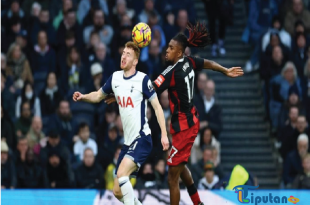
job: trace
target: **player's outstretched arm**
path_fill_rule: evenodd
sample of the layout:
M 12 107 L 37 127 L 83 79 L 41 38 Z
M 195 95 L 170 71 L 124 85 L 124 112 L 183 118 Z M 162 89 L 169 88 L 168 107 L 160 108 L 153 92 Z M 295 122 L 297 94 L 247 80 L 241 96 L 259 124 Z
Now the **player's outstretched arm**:
M 163 111 L 161 106 L 158 100 L 158 98 L 156 95 L 154 98 L 150 100 L 151 104 L 154 109 L 157 119 L 158 122 L 161 129 L 161 141 L 163 148 L 163 150 L 168 150 L 169 148 L 169 139 L 168 141 L 167 133 L 165 125 L 165 120 Z
M 220 72 L 224 74 L 229 77 L 238 77 L 243 75 L 244 73 L 241 67 L 233 67 L 228 69 L 215 62 L 210 60 L 204 59 L 204 63 L 203 68 L 206 69 L 211 69 L 215 71 Z
M 82 94 L 79 92 L 74 92 L 73 96 L 73 100 L 76 102 L 77 101 L 82 101 L 92 103 L 97 103 L 104 99 L 106 95 L 103 93 L 101 87 L 98 91 L 92 92 L 88 94 Z

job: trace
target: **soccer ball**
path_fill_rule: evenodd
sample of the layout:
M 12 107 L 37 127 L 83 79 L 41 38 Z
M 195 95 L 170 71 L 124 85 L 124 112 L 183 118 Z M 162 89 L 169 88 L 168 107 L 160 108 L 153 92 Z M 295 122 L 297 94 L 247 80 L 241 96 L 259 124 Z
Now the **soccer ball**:
M 132 38 L 133 42 L 141 48 L 148 46 L 151 40 L 151 30 L 149 26 L 145 23 L 137 23 L 139 24 L 135 25 L 132 31 Z

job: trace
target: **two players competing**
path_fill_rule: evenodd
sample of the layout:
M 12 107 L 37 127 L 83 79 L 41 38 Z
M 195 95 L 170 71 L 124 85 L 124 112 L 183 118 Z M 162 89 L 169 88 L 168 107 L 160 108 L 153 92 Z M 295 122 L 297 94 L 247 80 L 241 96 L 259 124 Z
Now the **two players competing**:
M 171 205 L 178 205 L 180 200 L 179 179 L 180 177 L 185 184 L 192 201 L 194 205 L 202 205 L 202 204 L 190 172 L 186 165 L 195 139 L 199 131 L 199 123 L 198 114 L 193 104 L 195 71 L 203 69 L 211 69 L 222 73 L 229 77 L 237 77 L 243 75 L 243 70 L 239 67 L 233 67 L 228 69 L 214 62 L 205 59 L 186 56 L 184 54 L 186 47 L 206 47 L 209 43 L 209 34 L 204 24 L 198 22 L 195 26 L 188 24 L 189 38 L 182 34 L 177 34 L 169 43 L 165 59 L 169 66 L 158 77 L 152 84 L 146 75 L 136 71 L 139 55 L 139 49 L 134 43 L 127 43 L 121 58 L 121 67 L 124 71 L 117 71 L 111 76 L 103 87 L 99 90 L 86 95 L 76 92 L 72 95 L 75 101 L 84 101 L 92 103 L 98 102 L 104 99 L 108 104 L 116 101 L 119 105 L 121 119 L 124 127 L 124 135 L 125 143 L 122 149 L 116 168 L 117 179 L 115 179 L 114 190 L 114 195 L 126 205 L 136 205 L 141 204 L 134 196 L 133 189 L 129 181 L 129 175 L 136 175 L 139 168 L 145 161 L 151 150 L 152 144 L 150 132 L 145 115 L 146 111 L 146 98 L 150 101 L 154 109 L 162 132 L 162 136 L 161 140 L 164 150 L 168 150 L 169 146 L 162 109 L 159 103 L 155 92 L 160 93 L 168 88 L 170 108 L 172 115 L 170 131 L 172 135 L 172 147 L 167 162 L 169 166 L 168 177 L 168 181 L 170 192 L 170 201 Z M 134 87 L 134 93 L 130 88 Z M 136 119 L 140 115 L 139 121 Z

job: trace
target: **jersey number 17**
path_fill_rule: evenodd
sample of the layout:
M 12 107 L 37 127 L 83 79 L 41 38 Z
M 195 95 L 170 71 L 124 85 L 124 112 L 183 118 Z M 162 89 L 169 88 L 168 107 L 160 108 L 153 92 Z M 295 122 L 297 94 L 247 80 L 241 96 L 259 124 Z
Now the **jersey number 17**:
M 184 78 L 185 80 L 185 82 L 187 86 L 188 97 L 189 103 L 190 103 L 193 97 L 194 81 L 194 77 L 195 75 L 193 70 L 191 70 L 191 72 Z

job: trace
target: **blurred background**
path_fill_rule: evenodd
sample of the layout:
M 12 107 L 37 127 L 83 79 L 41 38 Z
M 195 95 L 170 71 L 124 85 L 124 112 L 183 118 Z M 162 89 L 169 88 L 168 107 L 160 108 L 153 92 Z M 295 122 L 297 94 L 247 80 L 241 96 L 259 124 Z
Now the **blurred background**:
M 186 49 L 186 54 L 214 60 L 226 67 L 241 66 L 247 74 L 234 80 L 213 71 L 196 73 L 194 103 L 200 115 L 200 132 L 194 144 L 188 165 L 199 190 L 232 189 L 234 185 L 259 185 L 259 189 L 310 189 L 309 125 L 310 115 L 310 0 L 146 0 L 142 1 L 122 0 L 1 0 L 1 189 L 87 189 L 112 190 L 115 166 L 123 141 L 123 130 L 117 104 L 107 105 L 103 102 L 97 104 L 73 103 L 71 95 L 75 91 L 86 93 L 99 89 L 113 72 L 119 70 L 120 56 L 126 42 L 131 40 L 131 30 L 138 21 L 148 23 L 152 30 L 152 40 L 149 46 L 141 50 L 141 56 L 137 69 L 148 74 L 153 81 L 165 69 L 164 58 L 166 47 L 173 36 L 179 32 L 187 33 L 186 22 L 204 21 L 208 26 L 212 43 L 207 49 Z M 136 190 L 167 189 L 167 153 L 162 151 L 159 128 L 154 111 L 148 107 L 147 117 L 152 131 L 154 148 L 147 162 L 141 167 L 139 177 L 131 181 Z M 164 91 L 159 97 L 165 115 L 168 132 L 170 128 L 170 115 L 168 93 Z

